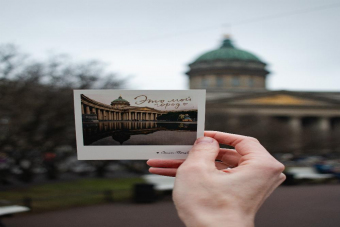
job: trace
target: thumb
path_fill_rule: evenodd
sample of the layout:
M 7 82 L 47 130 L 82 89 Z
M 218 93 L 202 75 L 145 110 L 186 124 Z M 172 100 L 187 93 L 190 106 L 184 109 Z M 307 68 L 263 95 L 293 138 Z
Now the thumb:
M 185 162 L 193 162 L 204 163 L 206 164 L 215 166 L 215 160 L 219 152 L 219 143 L 214 139 L 210 137 L 202 137 L 198 139 L 197 139 L 194 145 L 190 151 L 188 156 Z

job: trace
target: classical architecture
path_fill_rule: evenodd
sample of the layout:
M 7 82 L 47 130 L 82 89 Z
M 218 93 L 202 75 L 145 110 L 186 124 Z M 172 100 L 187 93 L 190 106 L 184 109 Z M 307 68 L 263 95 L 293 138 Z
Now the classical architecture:
M 189 64 L 190 69 L 187 73 L 190 78 L 190 89 L 197 89 L 201 88 L 205 89 L 229 89 L 252 90 L 264 90 L 266 87 L 266 77 L 269 72 L 265 68 L 266 64 L 256 56 L 246 51 L 235 48 L 231 40 L 227 37 L 223 42 L 220 48 L 207 52 L 196 59 L 193 63 Z
M 83 119 L 83 121 L 134 121 L 132 120 L 139 121 L 156 121 L 157 117 L 165 113 L 161 111 L 148 107 L 144 107 L 130 106 L 130 103 L 126 100 L 124 100 L 120 95 L 118 99 L 113 100 L 110 105 L 104 104 L 100 102 L 94 100 L 84 95 L 81 95 L 81 104 Z
M 193 63 L 189 64 L 190 69 L 187 73 L 190 80 L 190 88 L 207 88 L 206 129 L 232 132 L 256 137 L 273 153 L 303 153 L 314 154 L 340 152 L 340 92 L 318 92 L 312 91 L 308 92 L 292 91 L 274 91 L 266 89 L 266 78 L 269 73 L 266 69 L 266 63 L 254 54 L 236 48 L 231 39 L 227 37 L 219 48 L 208 52 L 198 57 Z

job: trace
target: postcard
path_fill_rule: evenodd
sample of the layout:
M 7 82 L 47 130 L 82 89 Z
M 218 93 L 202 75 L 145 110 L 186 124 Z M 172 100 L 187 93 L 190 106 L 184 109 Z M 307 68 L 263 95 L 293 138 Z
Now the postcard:
M 206 94 L 205 90 L 74 90 L 74 101 L 77 145 L 78 157 L 79 160 L 104 160 L 127 159 L 148 159 L 152 158 L 163 159 L 184 159 L 193 145 L 196 139 L 204 135 L 205 107 Z

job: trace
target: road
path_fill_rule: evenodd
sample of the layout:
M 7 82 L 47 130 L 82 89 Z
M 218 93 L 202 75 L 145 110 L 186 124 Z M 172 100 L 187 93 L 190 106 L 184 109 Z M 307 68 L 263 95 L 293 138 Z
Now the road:
M 171 200 L 167 199 L 151 204 L 132 204 L 126 203 L 112 204 L 108 204 L 86 207 L 74 208 L 66 210 L 48 212 L 36 214 L 24 215 L 19 215 L 4 219 L 3 222 L 9 227 L 59 227 L 63 226 L 72 227 L 90 227 L 94 226 L 109 227 L 128 227 L 132 226 L 145 227 L 182 227 L 184 226 L 177 216 L 175 208 Z M 256 226 L 261 227 L 321 227 L 336 227 L 340 226 L 340 184 L 335 185 L 310 185 L 287 187 L 289 186 L 282 186 L 275 191 L 268 199 L 262 207 L 259 212 L 256 219 Z

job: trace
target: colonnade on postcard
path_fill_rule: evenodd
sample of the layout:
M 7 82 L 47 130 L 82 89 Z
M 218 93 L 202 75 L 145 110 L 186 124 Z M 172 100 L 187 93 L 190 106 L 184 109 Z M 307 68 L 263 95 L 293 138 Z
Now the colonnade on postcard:
M 130 121 L 136 120 L 141 121 L 154 121 L 162 114 L 160 113 L 147 111 L 131 110 L 116 110 L 105 107 L 95 106 L 90 105 L 83 103 L 81 103 L 82 114 L 93 114 L 97 115 L 97 119 L 99 120 L 108 121 L 119 121 L 123 120 Z

